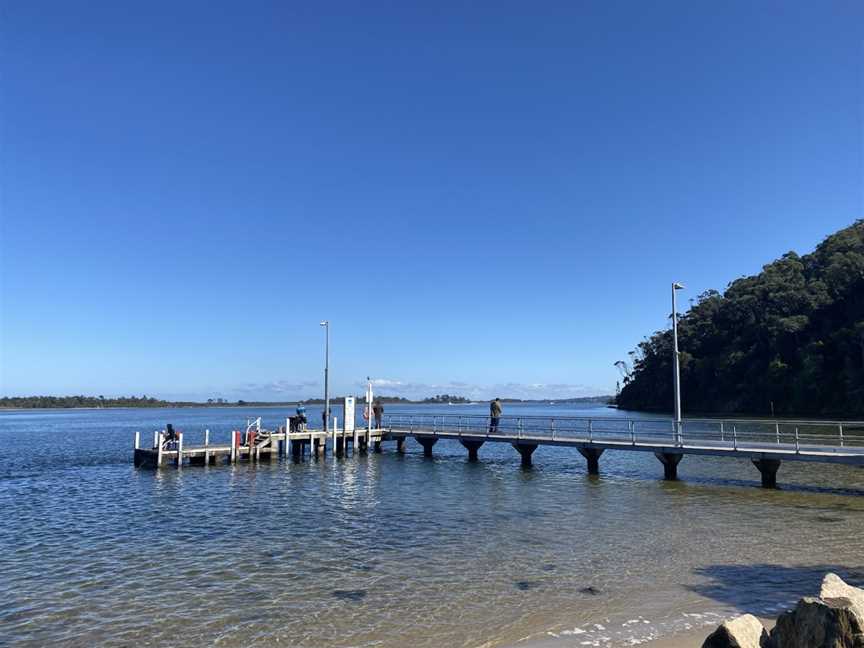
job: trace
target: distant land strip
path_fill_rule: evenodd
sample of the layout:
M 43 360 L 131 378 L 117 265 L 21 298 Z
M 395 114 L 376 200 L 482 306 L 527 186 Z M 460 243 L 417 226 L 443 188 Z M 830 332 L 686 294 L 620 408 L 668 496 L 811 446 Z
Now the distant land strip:
M 240 400 L 232 401 L 222 398 L 213 398 L 203 402 L 189 401 L 169 401 L 146 396 L 113 397 L 76 395 L 78 396 L 38 396 L 4 397 L 0 398 L 0 409 L 61 409 L 84 408 L 90 409 L 109 408 L 168 408 L 191 407 L 235 407 L 256 406 L 265 407 L 292 406 L 301 403 L 309 405 L 324 405 L 324 398 L 286 401 L 252 401 Z M 381 402 L 387 404 L 470 404 L 480 402 L 463 397 L 444 394 L 430 397 L 420 400 L 413 400 L 402 397 L 381 395 L 375 398 Z M 507 403 L 548 403 L 565 404 L 586 403 L 609 404 L 615 399 L 608 395 L 593 396 L 562 399 L 530 399 L 502 398 L 501 401 Z M 332 406 L 343 400 L 345 396 L 335 394 L 330 400 Z M 357 400 L 362 401 L 363 395 L 356 395 Z

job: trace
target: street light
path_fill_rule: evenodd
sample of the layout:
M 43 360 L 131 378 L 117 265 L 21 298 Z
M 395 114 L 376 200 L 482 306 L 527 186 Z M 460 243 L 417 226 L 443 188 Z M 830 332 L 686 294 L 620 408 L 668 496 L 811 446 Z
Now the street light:
M 672 283 L 672 308 L 673 330 L 673 375 L 674 397 L 675 423 L 676 441 L 680 443 L 682 418 L 681 411 L 680 378 L 680 369 L 677 324 L 677 312 L 676 291 L 684 289 L 684 285 L 676 282 Z
M 325 358 L 324 381 L 324 397 L 325 401 L 324 412 L 324 429 L 325 433 L 329 431 L 330 408 L 329 401 L 329 320 L 320 321 L 320 326 L 325 327 Z

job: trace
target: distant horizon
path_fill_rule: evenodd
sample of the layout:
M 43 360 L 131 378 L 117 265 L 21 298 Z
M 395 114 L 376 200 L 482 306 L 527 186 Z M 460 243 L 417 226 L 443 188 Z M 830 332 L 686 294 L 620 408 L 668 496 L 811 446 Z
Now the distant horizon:
M 96 399 L 103 397 L 107 400 L 118 400 L 136 398 L 141 400 L 153 398 L 160 402 L 175 404 L 182 404 L 235 406 L 239 404 L 250 405 L 291 405 L 301 403 L 309 403 L 318 404 L 325 399 L 321 396 L 299 399 L 290 399 L 278 401 L 254 400 L 223 400 L 218 403 L 216 398 L 202 401 L 194 400 L 180 400 L 163 398 L 153 394 L 142 393 L 139 397 L 137 394 L 109 395 L 68 394 L 0 395 L 0 400 L 30 400 L 43 398 L 50 399 L 71 399 L 75 398 Z M 506 402 L 553 402 L 586 401 L 614 398 L 614 394 L 598 394 L 587 396 L 573 397 L 560 399 L 552 398 L 542 398 L 524 399 L 506 396 L 499 396 L 500 400 Z M 413 404 L 428 403 L 433 405 L 435 396 L 414 399 L 388 394 L 381 394 L 375 393 L 373 397 L 388 400 L 402 401 Z M 330 395 L 331 403 L 350 395 L 362 399 L 363 393 L 347 394 L 342 393 Z M 463 398 L 467 402 L 462 404 L 491 401 L 495 398 L 483 399 L 469 399 L 458 394 L 451 394 L 453 399 Z M 440 404 L 444 401 L 436 401 Z

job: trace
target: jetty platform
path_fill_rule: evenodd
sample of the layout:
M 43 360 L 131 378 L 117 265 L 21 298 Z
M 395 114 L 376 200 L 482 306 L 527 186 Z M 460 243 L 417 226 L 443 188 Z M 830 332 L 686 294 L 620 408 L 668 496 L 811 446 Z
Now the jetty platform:
M 262 429 L 260 419 L 247 421 L 246 432 L 234 431 L 230 445 L 209 445 L 206 431 L 204 446 L 184 447 L 181 438 L 165 442 L 165 431 L 154 433 L 154 445 L 149 448 L 141 448 L 138 432 L 135 439 L 135 464 L 141 466 L 225 463 L 287 457 L 301 459 L 306 455 L 325 458 L 329 446 L 335 456 L 344 456 L 349 452 L 381 452 L 384 442 L 395 442 L 396 452 L 404 452 L 406 439 L 412 438 L 421 445 L 425 456 L 433 457 L 433 448 L 440 439 L 455 439 L 466 449 L 469 460 L 478 460 L 481 447 L 487 443 L 508 443 L 519 453 L 522 467 L 531 467 L 534 453 L 541 446 L 572 447 L 586 459 L 588 474 L 599 474 L 601 456 L 607 451 L 652 452 L 662 465 L 664 479 L 676 480 L 678 463 L 687 455 L 706 455 L 750 460 L 761 476 L 762 486 L 777 487 L 777 472 L 785 460 L 864 466 L 864 422 L 819 421 L 686 419 L 678 424 L 669 419 L 650 418 L 502 416 L 496 421 L 487 416 L 446 414 L 399 413 L 383 416 L 381 426 L 340 430 L 335 420 L 331 430 L 309 429 L 292 430 L 288 424 L 272 431 Z
M 258 461 L 290 456 L 296 459 L 302 458 L 307 453 L 311 456 L 326 456 L 329 440 L 334 453 L 341 455 L 348 449 L 358 448 L 364 451 L 370 443 L 379 445 L 386 431 L 382 429 L 335 430 L 327 431 L 303 426 L 299 429 L 292 429 L 290 421 L 274 430 L 263 428 L 260 418 L 248 420 L 244 431 L 232 430 L 229 444 L 210 444 L 210 430 L 204 431 L 204 444 L 195 446 L 185 444 L 183 432 L 169 429 L 153 431 L 153 444 L 144 448 L 140 432 L 135 432 L 134 465 L 141 467 L 181 466 L 185 464 L 196 465 L 210 465 L 230 463 L 241 461 Z

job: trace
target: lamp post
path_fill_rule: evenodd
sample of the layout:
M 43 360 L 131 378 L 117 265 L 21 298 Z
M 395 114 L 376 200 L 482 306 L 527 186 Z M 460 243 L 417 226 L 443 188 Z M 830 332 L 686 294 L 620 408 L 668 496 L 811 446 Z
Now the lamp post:
M 684 285 L 676 282 L 672 283 L 672 309 L 673 331 L 673 374 L 675 430 L 676 436 L 676 442 L 680 444 L 681 434 L 681 425 L 682 421 L 681 408 L 680 381 L 680 367 L 678 341 L 676 291 L 684 289 Z
M 324 410 L 324 429 L 325 433 L 329 431 L 330 410 L 329 399 L 329 320 L 320 321 L 320 326 L 325 327 L 325 358 L 324 381 L 324 397 L 325 401 Z

